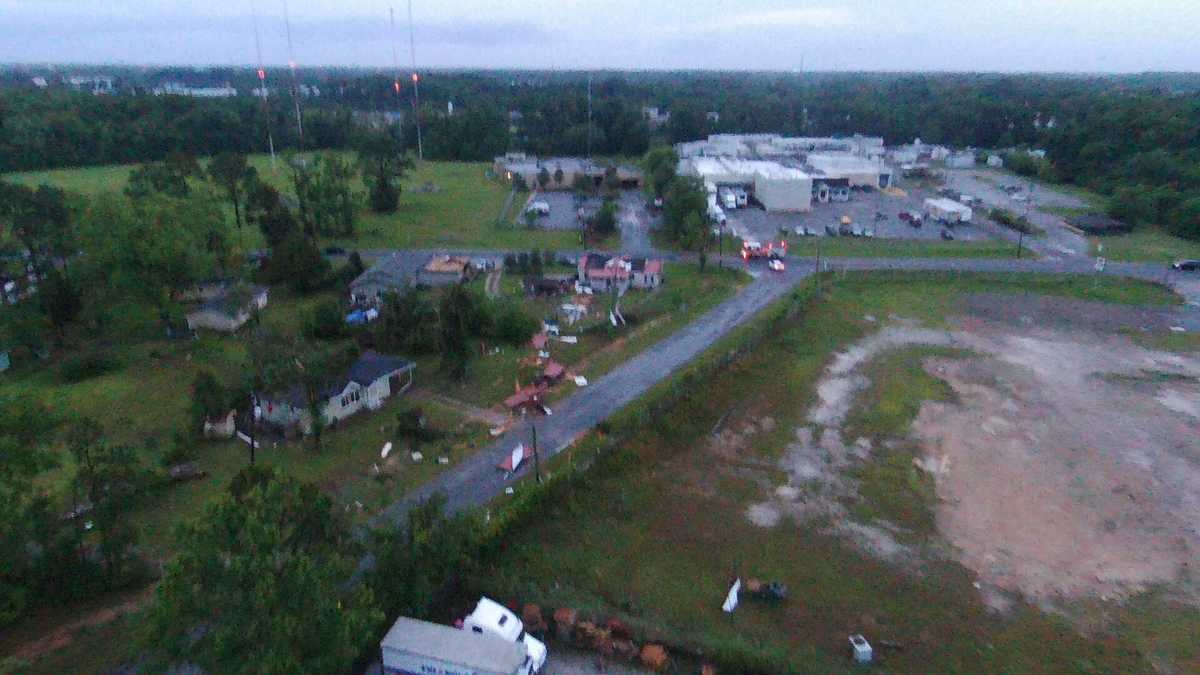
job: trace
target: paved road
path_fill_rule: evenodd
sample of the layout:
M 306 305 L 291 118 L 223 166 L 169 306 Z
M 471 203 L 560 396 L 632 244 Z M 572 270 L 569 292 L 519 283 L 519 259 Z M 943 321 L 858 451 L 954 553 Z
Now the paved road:
M 790 290 L 816 270 L 812 259 L 791 259 L 787 273 L 764 272 L 742 292 L 592 383 L 556 404 L 552 416 L 536 419 L 542 456 L 547 459 L 566 449 L 573 441 L 635 399 Z M 946 271 L 1016 273 L 1104 274 L 1136 278 L 1171 284 L 1190 302 L 1178 315 L 1179 324 L 1190 330 L 1200 330 L 1200 279 L 1148 264 L 1111 264 L 1102 272 L 1097 272 L 1089 260 L 1079 258 L 1048 261 L 960 259 L 833 259 L 827 269 L 855 271 L 866 270 Z M 409 509 L 438 491 L 446 494 L 448 510 L 456 512 L 484 505 L 533 468 L 530 461 L 515 476 L 502 474 L 495 466 L 517 443 L 530 440 L 530 421 L 515 425 L 507 434 L 427 484 L 389 506 L 371 522 L 373 526 L 402 526 Z

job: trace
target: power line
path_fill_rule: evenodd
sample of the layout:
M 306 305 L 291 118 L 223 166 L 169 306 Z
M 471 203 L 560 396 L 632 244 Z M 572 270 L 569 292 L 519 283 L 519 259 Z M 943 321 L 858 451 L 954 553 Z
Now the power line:
M 418 89 L 419 77 L 417 70 L 415 54 L 415 44 L 412 9 L 412 1 L 408 0 L 408 13 L 410 40 L 410 50 L 412 62 L 413 101 L 414 119 L 416 126 L 418 150 L 418 158 L 423 160 L 423 151 L 421 131 L 419 111 L 419 93 Z

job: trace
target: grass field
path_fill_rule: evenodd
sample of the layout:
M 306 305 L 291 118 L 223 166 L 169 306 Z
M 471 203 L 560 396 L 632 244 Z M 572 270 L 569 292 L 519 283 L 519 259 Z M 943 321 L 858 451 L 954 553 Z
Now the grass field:
M 1099 238 L 1095 237 L 1090 238 L 1091 254 L 1103 256 L 1114 261 L 1145 262 L 1161 262 L 1165 264 L 1184 258 L 1200 259 L 1200 241 L 1189 241 L 1169 234 L 1160 228 L 1149 226 L 1141 226 L 1129 234 Z
M 509 188 L 488 176 L 489 163 L 421 162 L 404 178 L 400 207 L 396 214 L 379 215 L 364 209 L 360 212 L 356 238 L 334 239 L 322 242 L 352 248 L 454 248 L 575 250 L 582 247 L 576 232 L 531 230 L 515 223 L 514 216 L 525 195 L 517 194 L 515 207 L 503 212 Z M 124 189 L 133 164 L 8 174 L 3 179 L 34 186 L 49 183 L 85 196 Z M 290 177 L 281 158 L 273 169 L 270 157 L 256 154 L 250 158 L 260 176 L 281 190 L 290 192 Z M 245 250 L 262 247 L 262 237 L 254 228 L 246 228 L 241 244 Z M 352 153 L 341 153 L 346 159 L 353 161 Z M 435 191 L 424 191 L 428 183 Z M 356 188 L 365 191 L 361 183 Z
M 901 643 L 903 649 L 885 651 L 886 669 L 895 672 L 1138 672 L 1151 670 L 1151 660 L 1188 669 L 1200 657 L 1190 636 L 1200 630 L 1200 615 L 1151 590 L 1121 608 L 1105 607 L 1105 619 L 1083 635 L 1064 617 L 1020 604 L 1003 616 L 985 608 L 966 568 L 939 556 L 914 572 L 867 556 L 815 523 L 799 525 L 786 521 L 770 531 L 748 523 L 746 506 L 774 488 L 780 451 L 814 399 L 814 386 L 834 353 L 879 328 L 865 317 L 901 316 L 939 327 L 958 310 L 964 293 L 1026 291 L 1110 301 L 1171 300 L 1162 289 L 1145 284 L 1109 280 L 1096 287 L 1059 277 L 990 277 L 873 273 L 838 279 L 825 300 L 807 305 L 798 319 L 785 323 L 750 355 L 724 367 L 679 399 L 670 411 L 631 431 L 618 445 L 626 461 L 606 464 L 507 541 L 495 572 L 481 583 L 492 596 L 578 608 L 587 615 L 618 616 L 645 638 L 664 640 L 724 660 L 728 672 L 853 672 L 845 655 L 846 634 L 862 631 Z M 851 516 L 864 520 L 885 517 L 908 524 L 913 542 L 932 545 L 931 486 L 912 465 L 911 449 L 898 444 L 856 468 L 863 487 Z M 871 367 L 888 371 L 869 391 L 850 422 L 867 435 L 889 435 L 908 426 L 921 400 L 948 398 L 945 385 L 917 370 L 924 350 L 904 350 Z M 719 610 L 728 583 L 732 574 L 784 581 L 790 589 L 790 600 L 772 607 L 746 600 L 732 616 Z M 729 450 L 709 450 L 716 427 L 738 431 L 741 443 Z

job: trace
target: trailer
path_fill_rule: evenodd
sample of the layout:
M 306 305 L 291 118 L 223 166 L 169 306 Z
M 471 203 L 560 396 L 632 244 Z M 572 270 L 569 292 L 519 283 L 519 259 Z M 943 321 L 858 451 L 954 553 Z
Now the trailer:
M 530 675 L 535 672 L 531 659 L 522 645 L 489 633 L 482 634 L 405 617 L 400 617 L 381 641 L 383 675 L 423 675 L 429 673 L 472 673 L 476 675 Z
M 924 209 L 927 215 L 941 222 L 950 224 L 963 223 L 971 223 L 973 213 L 971 208 L 949 198 L 941 198 L 937 199 L 927 198 L 924 202 Z

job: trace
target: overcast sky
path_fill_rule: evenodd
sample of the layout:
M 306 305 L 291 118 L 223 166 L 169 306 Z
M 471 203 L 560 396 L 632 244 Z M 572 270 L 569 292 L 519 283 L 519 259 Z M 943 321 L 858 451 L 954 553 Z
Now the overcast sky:
M 413 0 L 416 57 L 421 67 L 477 67 L 665 69 L 1095 71 L 1200 70 L 1200 0 L 845 0 L 818 2 L 771 0 Z M 282 0 L 0 0 L 0 62 L 44 62 L 158 64 L 253 64 L 256 60 L 251 6 L 257 8 L 265 62 L 278 65 L 288 60 Z M 388 20 L 389 6 L 394 6 L 401 62 L 409 61 L 407 3 L 403 0 L 290 0 L 295 60 L 302 65 L 390 66 L 393 46 Z

